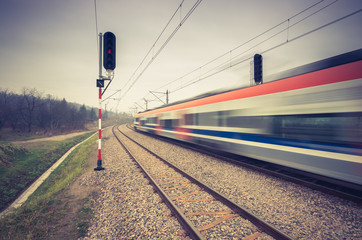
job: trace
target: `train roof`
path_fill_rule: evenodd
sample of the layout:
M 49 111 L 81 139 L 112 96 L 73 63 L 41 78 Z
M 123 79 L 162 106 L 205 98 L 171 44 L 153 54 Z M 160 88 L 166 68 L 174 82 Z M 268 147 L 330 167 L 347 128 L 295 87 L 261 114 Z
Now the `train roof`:
M 362 48 L 353 51 L 315 62 L 304 65 L 291 69 L 269 76 L 265 84 L 273 82 L 280 80 L 297 76 L 333 67 L 345 64 L 362 60 Z M 234 91 L 254 87 L 249 85 L 248 87 L 244 87 L 236 88 L 225 90 L 217 90 L 201 94 L 193 97 L 167 104 L 162 105 L 158 107 L 140 112 L 136 113 L 139 114 L 146 113 L 152 111 L 184 103 L 212 96 Z

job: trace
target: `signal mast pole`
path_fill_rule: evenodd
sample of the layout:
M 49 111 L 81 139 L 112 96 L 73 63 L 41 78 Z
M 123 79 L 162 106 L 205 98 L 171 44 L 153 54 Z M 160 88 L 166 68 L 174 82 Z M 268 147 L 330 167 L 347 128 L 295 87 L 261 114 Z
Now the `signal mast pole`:
M 98 154 L 97 167 L 93 169 L 96 171 L 100 171 L 105 169 L 102 166 L 101 147 L 101 119 L 102 99 L 102 87 L 104 87 L 104 82 L 102 74 L 102 38 L 102 33 L 100 33 L 99 36 L 99 79 L 97 79 L 97 87 L 99 87 L 99 92 L 98 97 L 99 101 L 98 106 L 99 104 L 98 114 L 99 118 L 98 119 Z
M 106 32 L 102 37 L 102 33 L 99 34 L 99 79 L 97 79 L 97 86 L 99 89 L 98 97 L 99 101 L 99 126 L 98 131 L 99 135 L 98 142 L 98 154 L 97 167 L 93 169 L 96 171 L 100 171 L 106 169 L 102 167 L 101 144 L 101 119 L 102 113 L 101 115 L 102 103 L 102 96 L 104 92 L 102 92 L 102 88 L 105 86 L 104 83 L 105 80 L 110 80 L 110 81 L 104 91 L 108 88 L 109 85 L 112 80 L 110 77 L 112 73 L 116 66 L 116 39 L 115 35 L 111 32 Z M 103 61 L 103 67 L 106 69 L 108 77 L 102 76 L 102 59 Z M 103 52 L 103 59 L 102 56 L 102 50 Z M 104 39 L 104 44 L 103 41 L 103 37 Z

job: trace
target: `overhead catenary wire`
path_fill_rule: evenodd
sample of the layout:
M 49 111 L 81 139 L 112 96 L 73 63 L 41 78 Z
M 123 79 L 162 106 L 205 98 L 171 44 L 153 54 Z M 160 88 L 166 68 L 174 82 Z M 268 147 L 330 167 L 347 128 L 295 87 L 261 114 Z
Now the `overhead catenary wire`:
M 230 54 L 234 51 L 268 33 L 286 23 L 288 23 L 287 27 L 269 37 L 256 44 L 239 54 L 233 57 L 228 58 L 228 60 L 219 64 L 206 72 L 202 74 L 197 77 L 193 78 L 187 82 L 182 86 L 175 89 L 171 89 L 170 92 L 176 92 L 191 85 L 206 79 L 217 74 L 226 70 L 238 64 L 232 64 L 231 60 L 235 59 L 248 52 L 252 49 L 266 42 L 276 36 L 286 31 L 314 15 L 327 8 L 339 1 L 340 0 L 336 0 L 318 9 L 291 25 L 290 24 L 290 20 L 313 8 L 326 0 L 321 0 L 283 21 L 268 29 L 262 33 L 250 39 L 227 52 L 215 58 L 199 67 L 184 75 L 154 90 L 157 91 L 170 85 L 175 82 L 185 78 L 195 72 L 200 70 L 210 64 L 215 62 L 220 59 Z M 251 59 L 251 57 L 247 57 L 247 58 L 244 62 Z M 287 42 L 290 41 L 288 35 L 287 37 Z M 220 68 L 222 70 L 216 70 Z M 210 73 L 214 71 L 217 72 Z
M 168 91 L 174 93 L 180 90 L 190 86 L 196 83 L 204 80 L 215 75 L 240 64 L 251 60 L 253 57 L 248 56 L 236 61 L 237 62 L 232 63 L 231 60 L 238 58 L 252 49 L 264 43 L 274 37 L 286 31 L 314 15 L 318 13 L 339 1 L 340 0 L 336 0 L 318 9 L 294 23 L 295 24 L 290 25 L 290 20 L 295 17 L 308 10 L 325 1 L 326 0 L 322 0 L 294 15 L 286 20 L 267 30 L 253 38 L 216 58 L 199 67 L 184 75 L 152 91 L 157 91 L 196 72 L 201 70 L 204 67 L 211 63 L 216 61 L 229 54 L 231 55 L 231 52 L 252 41 L 281 25 L 287 22 L 288 26 L 282 30 L 252 46 L 252 47 L 233 57 L 228 59 L 227 63 L 225 62 L 222 63 L 202 74 L 194 78 L 187 82 L 183 85 L 177 88 Z M 361 12 L 361 9 L 360 9 L 353 12 L 314 29 L 301 34 L 291 39 L 288 33 L 286 41 L 276 45 L 272 47 L 261 52 L 263 54 L 271 51 L 313 33 L 343 20 L 357 14 Z
M 119 92 L 121 92 L 121 89 L 116 90 L 113 94 L 112 94 L 103 100 L 102 102 L 107 100 L 111 98 L 113 96 Z
M 285 28 L 272 35 L 265 39 L 255 44 L 254 45 L 235 56 L 220 64 L 206 72 L 203 75 L 207 74 L 221 67 L 221 68 L 225 70 L 231 68 L 229 67 L 234 66 L 236 65 L 231 63 L 231 60 L 235 59 L 241 56 L 260 45 L 264 43 L 281 34 L 286 31 L 288 32 L 290 28 L 294 27 L 300 23 L 329 7 L 339 1 L 340 0 L 335 0 L 327 5 L 319 9 L 318 9 L 291 25 L 289 25 L 289 21 L 288 20 L 293 18 L 299 15 L 312 7 L 316 6 L 316 4 L 304 10 L 290 18 L 289 19 L 282 22 L 262 33 L 263 34 L 264 34 L 277 27 L 282 25 L 284 23 L 288 22 L 288 26 Z M 225 56 L 236 49 L 248 43 L 252 40 L 253 40 L 262 35 L 258 35 L 258 36 L 251 39 L 219 57 L 196 69 L 193 72 L 207 65 L 212 62 L 216 61 L 216 59 L 220 59 L 221 57 Z M 193 79 L 188 82 L 187 82 L 185 87 L 189 86 L 188 83 L 191 82 L 195 81 L 195 79 Z M 184 88 L 184 87 L 181 87 L 171 91 L 174 92 Z M 288 43 L 290 41 L 288 35 L 287 38 L 286 42 Z M 205 78 L 201 78 L 201 76 L 197 77 L 202 80 L 207 79 Z M 228 68 L 224 69 L 225 65 L 229 66 Z M 246 58 L 251 60 L 251 57 Z M 216 74 L 211 74 L 210 77 Z M 218 73 L 223 71 L 217 71 L 217 73 Z M 321 3 L 322 1 L 318 2 Z
M 120 100 L 124 98 L 124 97 L 130 90 L 134 85 L 141 77 L 143 74 L 148 68 L 156 58 L 159 55 L 169 42 L 174 36 L 181 27 L 191 15 L 194 11 L 199 5 L 202 1 L 203 0 L 197 0 L 196 2 L 188 12 L 182 20 L 177 26 L 174 30 L 168 37 L 166 40 L 161 46 L 150 60 L 143 69 L 137 76 L 129 86 L 123 93 L 123 94 L 120 99 Z
M 290 26 L 289 24 L 290 20 L 295 18 L 305 12 L 313 8 L 321 3 L 325 1 L 326 0 L 322 0 L 308 7 L 294 15 L 283 21 L 270 28 L 258 35 L 252 38 L 232 49 L 206 63 L 201 66 L 182 76 L 160 87 L 155 90 L 156 91 L 169 85 L 181 79 L 182 79 L 203 68 L 230 54 L 236 50 L 255 40 L 264 35 L 279 27 L 287 22 L 288 22 L 288 27 L 270 37 L 262 42 L 263 43 L 272 38 L 287 30 L 287 31 L 299 23 L 312 16 L 324 9 L 339 1 L 340 0 L 336 0 L 333 2 L 309 15 L 296 23 Z M 240 54 L 228 59 L 228 63 L 229 62 L 239 56 L 246 53 L 247 52 L 251 49 L 261 44 L 262 43 L 255 45 L 246 51 L 244 51 Z M 225 63 L 225 62 L 221 64 L 205 73 L 204 74 L 208 73 L 213 70 L 227 63 Z M 175 92 L 175 90 L 172 91 Z
M 264 54 L 271 51 L 276 49 L 282 46 L 299 39 L 317 31 L 348 18 L 361 12 L 362 8 L 351 13 L 332 21 L 328 23 L 313 29 L 288 40 L 270 48 L 263 51 L 259 54 Z M 252 59 L 252 57 L 247 57 L 233 64 L 228 65 L 221 69 L 217 71 L 203 77 L 198 78 L 198 79 L 188 83 L 185 85 L 175 90 L 172 91 L 175 92 L 179 90 L 180 90 L 196 83 L 203 80 L 215 75 L 228 69 L 235 66 Z
M 132 80 L 139 69 L 143 64 L 161 37 L 171 22 L 174 18 L 178 11 L 181 9 L 184 2 L 184 0 L 182 0 L 178 7 L 173 14 L 163 29 L 156 39 L 155 41 L 144 57 L 141 61 L 141 62 L 135 70 L 124 86 L 126 87 L 128 83 Z M 121 92 L 122 89 L 118 89 L 117 91 L 103 100 L 104 101 L 105 101 L 109 99 L 116 94 L 116 93 Z M 119 105 L 119 101 L 124 97 L 121 96 L 118 101 L 117 106 Z M 156 56 L 152 57 L 155 58 L 155 57 Z M 145 69 L 144 70 L 145 72 Z
M 212 63 L 222 58 L 240 48 L 251 42 L 256 39 L 268 33 L 287 22 L 294 18 L 295 18 L 305 12 L 325 1 L 326 0 L 320 0 L 320 1 L 308 7 L 294 15 L 270 28 L 243 43 L 239 45 L 219 56 L 213 59 L 199 67 L 172 81 L 154 90 L 156 91 L 169 85 L 177 81 L 186 77 Z M 336 0 L 334 3 L 337 1 L 339 0 Z
M 143 64 L 146 59 L 149 55 L 155 46 L 156 44 L 159 40 L 169 25 L 174 18 L 178 11 L 181 9 L 184 2 L 184 0 L 183 0 L 178 7 L 165 26 L 159 35 L 154 42 L 149 50 L 146 54 L 144 58 L 143 58 L 141 62 L 133 73 L 129 79 L 126 83 L 125 86 L 131 81 L 138 70 Z

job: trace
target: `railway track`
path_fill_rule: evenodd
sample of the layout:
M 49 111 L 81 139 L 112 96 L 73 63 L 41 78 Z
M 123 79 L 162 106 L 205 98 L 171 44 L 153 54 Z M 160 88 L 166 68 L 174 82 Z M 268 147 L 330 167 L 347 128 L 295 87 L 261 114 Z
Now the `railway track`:
M 238 234 L 238 237 L 244 236 L 245 239 L 254 239 L 258 237 L 263 237 L 266 239 L 292 239 L 291 237 L 266 222 L 221 194 L 215 191 L 197 179 L 194 178 L 127 136 L 117 127 L 113 127 L 112 131 L 118 141 L 143 172 L 158 193 L 171 210 L 188 233 L 191 238 L 196 239 L 219 238 L 226 237 L 222 234 L 229 234 L 228 230 Z M 136 150 L 130 151 L 131 147 Z
M 362 187 L 354 184 L 347 183 L 321 176 L 274 164 L 251 159 L 244 157 L 231 154 L 226 156 L 202 147 L 197 148 L 189 144 L 175 140 L 162 138 L 154 135 L 148 135 L 154 138 L 164 141 L 204 154 L 217 158 L 223 161 L 229 162 L 244 167 L 273 176 L 322 192 L 354 202 L 358 204 L 362 204 Z M 126 127 L 133 131 L 135 130 L 128 125 Z M 143 134 L 147 134 L 144 131 Z

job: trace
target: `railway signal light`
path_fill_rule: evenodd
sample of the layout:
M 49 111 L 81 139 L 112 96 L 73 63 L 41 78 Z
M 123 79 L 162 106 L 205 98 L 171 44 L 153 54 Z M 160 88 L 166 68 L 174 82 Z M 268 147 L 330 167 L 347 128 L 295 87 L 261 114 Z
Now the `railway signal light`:
M 258 84 L 262 83 L 263 82 L 263 78 L 262 63 L 262 55 L 258 54 L 255 54 L 254 57 L 254 81 Z
M 106 32 L 103 37 L 103 42 L 104 40 L 103 47 L 103 65 L 106 70 L 114 70 L 116 65 L 116 39 L 115 35 L 111 32 Z

